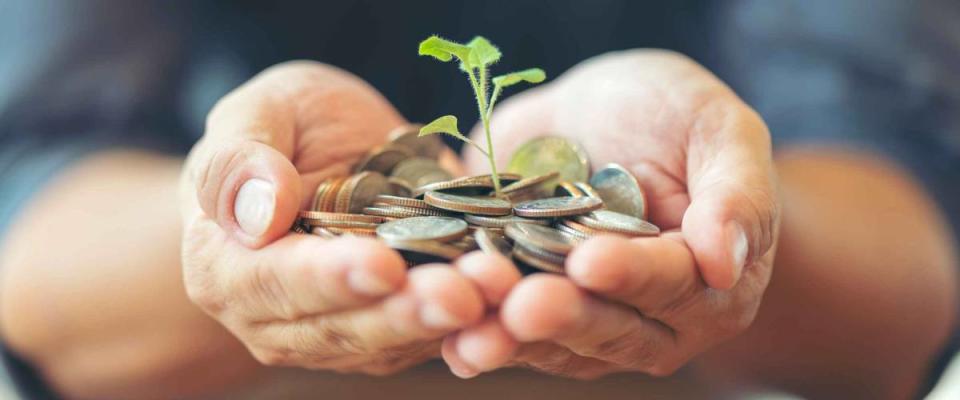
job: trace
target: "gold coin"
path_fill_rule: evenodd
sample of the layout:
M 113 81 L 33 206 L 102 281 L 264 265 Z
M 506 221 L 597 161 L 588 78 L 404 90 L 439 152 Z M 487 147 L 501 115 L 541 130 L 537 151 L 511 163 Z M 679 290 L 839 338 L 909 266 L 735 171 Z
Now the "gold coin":
M 525 177 L 548 174 L 555 171 L 559 173 L 559 180 L 564 181 L 585 181 L 589 178 L 590 166 L 586 153 L 579 145 L 564 138 L 555 136 L 546 136 L 532 139 L 520 146 L 513 154 L 508 164 L 507 171 L 518 173 Z M 548 194 L 552 192 L 554 185 L 548 184 L 544 186 Z
M 386 240 L 404 240 L 408 241 L 425 240 L 432 240 L 446 242 L 457 240 L 463 237 L 467 231 L 467 224 L 462 220 L 454 218 L 430 216 L 426 217 L 413 217 L 387 222 L 379 226 L 376 230 L 377 235 Z
M 577 215 L 584 214 L 602 207 L 603 203 L 600 199 L 589 197 L 552 197 L 550 198 L 540 199 L 523 202 L 514 206 L 514 213 L 519 216 L 534 218 L 556 217 Z
M 542 249 L 555 254 L 565 255 L 571 251 L 576 241 L 556 229 L 539 225 L 527 224 L 510 224 L 505 229 L 506 236 L 514 240 L 515 243 L 523 245 L 528 248 Z
M 660 229 L 656 225 L 632 216 L 608 210 L 598 210 L 589 214 L 576 217 L 577 222 L 594 229 L 607 232 L 619 233 L 631 236 L 655 236 L 660 234 Z
M 625 168 L 617 164 L 609 164 L 595 173 L 588 182 L 599 194 L 605 205 L 606 209 L 645 220 L 648 212 L 645 193 L 636 178 Z
M 424 201 L 428 204 L 434 207 L 450 211 L 486 215 L 506 215 L 510 214 L 512 207 L 511 203 L 501 199 L 490 197 L 484 197 L 464 196 L 434 191 L 430 191 L 425 194 Z

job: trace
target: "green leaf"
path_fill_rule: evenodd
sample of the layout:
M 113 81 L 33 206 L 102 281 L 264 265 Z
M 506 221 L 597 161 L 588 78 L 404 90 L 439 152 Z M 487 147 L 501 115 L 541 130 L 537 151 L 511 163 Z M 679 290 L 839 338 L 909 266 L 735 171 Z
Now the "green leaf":
M 455 137 L 465 142 L 469 142 L 471 141 L 460 133 L 457 126 L 458 122 L 457 118 L 452 115 L 446 115 L 436 119 L 428 124 L 427 124 L 421 128 L 418 136 L 424 136 L 439 133 L 445 133 Z
M 471 49 L 464 45 L 444 39 L 436 35 L 433 35 L 421 42 L 418 49 L 419 55 L 428 55 L 445 62 L 451 61 L 455 57 L 462 61 L 468 61 L 470 58 Z
M 473 51 L 470 54 L 470 64 L 471 64 L 477 67 L 490 65 L 495 63 L 500 59 L 502 55 L 498 48 L 486 39 L 480 36 L 477 36 L 465 45 Z
M 506 87 L 511 86 L 517 83 L 524 81 L 535 84 L 544 81 L 546 77 L 545 72 L 541 69 L 535 68 L 525 70 L 501 75 L 493 78 L 492 81 L 495 86 Z

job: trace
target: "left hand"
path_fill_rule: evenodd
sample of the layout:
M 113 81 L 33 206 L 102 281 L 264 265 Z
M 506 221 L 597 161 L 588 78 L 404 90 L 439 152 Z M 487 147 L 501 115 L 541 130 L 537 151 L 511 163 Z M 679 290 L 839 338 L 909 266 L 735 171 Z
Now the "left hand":
M 639 371 L 658 376 L 671 374 L 693 357 L 746 329 L 753 320 L 770 277 L 779 222 L 776 183 L 767 128 L 757 114 L 712 74 L 688 58 L 667 51 L 637 50 L 605 55 L 582 63 L 553 83 L 509 99 L 495 115 L 492 125 L 501 163 L 522 142 L 543 134 L 562 134 L 584 146 L 596 166 L 611 162 L 621 163 L 636 176 L 647 193 L 650 220 L 666 231 L 661 237 L 629 239 L 602 235 L 583 242 L 569 255 L 566 264 L 567 277 L 539 273 L 521 280 L 508 260 L 497 256 L 474 254 L 457 261 L 457 267 L 483 290 L 489 304 L 501 304 L 499 315 L 444 339 L 443 356 L 457 376 L 467 377 L 508 365 L 522 365 L 553 374 L 587 379 L 617 371 Z M 475 152 L 467 152 L 468 166 L 478 173 L 486 162 Z

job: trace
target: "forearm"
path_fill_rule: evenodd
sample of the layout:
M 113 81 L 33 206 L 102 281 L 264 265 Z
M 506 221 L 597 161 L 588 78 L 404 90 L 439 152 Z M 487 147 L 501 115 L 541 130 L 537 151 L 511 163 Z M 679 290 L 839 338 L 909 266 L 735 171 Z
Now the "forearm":
M 888 164 L 861 156 L 808 150 L 781 154 L 777 164 L 781 179 L 784 202 L 780 241 L 773 277 L 753 326 L 742 336 L 705 357 L 706 370 L 714 376 L 797 391 L 812 398 L 906 398 L 915 394 L 933 358 L 944 342 L 957 314 L 955 277 L 956 253 L 941 214 L 916 183 Z
M 181 280 L 180 255 L 180 218 L 177 208 L 177 184 L 181 161 L 140 153 L 104 153 L 83 161 L 50 184 L 24 211 L 7 234 L 0 259 L 3 335 L 7 345 L 33 363 L 58 390 L 73 397 L 163 397 L 200 391 L 253 372 L 255 364 L 238 341 L 192 305 L 186 297 Z

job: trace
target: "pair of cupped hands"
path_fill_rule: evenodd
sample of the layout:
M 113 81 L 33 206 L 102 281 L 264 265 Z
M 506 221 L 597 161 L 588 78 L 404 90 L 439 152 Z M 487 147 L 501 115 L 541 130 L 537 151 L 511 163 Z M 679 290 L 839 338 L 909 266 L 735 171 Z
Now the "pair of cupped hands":
M 711 73 L 684 56 L 661 50 L 633 50 L 603 55 L 583 62 L 552 82 L 516 95 L 496 110 L 491 124 L 498 161 L 503 162 L 520 143 L 543 134 L 563 135 L 584 147 L 595 167 L 614 161 L 632 171 L 646 191 L 650 220 L 665 230 L 660 237 L 636 238 L 601 236 L 584 241 L 567 257 L 566 275 L 538 274 L 522 277 L 506 257 L 474 251 L 448 264 L 431 264 L 408 269 L 399 254 L 374 239 L 347 237 L 330 239 L 288 232 L 299 210 L 309 208 L 314 190 L 325 178 L 346 175 L 363 154 L 386 141 L 386 132 L 407 122 L 374 88 L 344 70 L 313 62 L 289 62 L 268 69 L 223 98 L 209 114 L 205 134 L 189 155 L 182 180 L 184 280 L 189 297 L 242 341 L 256 359 L 268 365 L 387 375 L 441 355 L 456 376 L 469 377 L 511 365 L 564 376 L 591 378 L 613 372 L 636 371 L 659 376 L 670 374 L 699 354 L 746 329 L 753 320 L 770 277 L 778 226 L 778 200 L 768 130 L 757 114 Z M 449 152 L 442 160 L 450 170 L 466 174 L 488 174 L 484 157 L 468 147 L 462 162 Z

